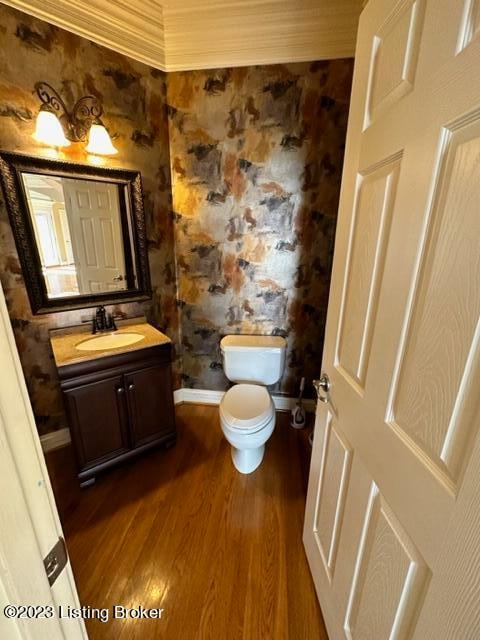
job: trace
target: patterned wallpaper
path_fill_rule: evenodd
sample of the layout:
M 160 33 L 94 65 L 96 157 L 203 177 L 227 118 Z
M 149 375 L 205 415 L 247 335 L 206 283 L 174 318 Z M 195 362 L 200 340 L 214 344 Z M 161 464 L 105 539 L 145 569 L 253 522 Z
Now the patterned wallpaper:
M 47 156 L 50 151 L 34 142 L 32 134 L 39 105 L 32 88 L 39 79 L 51 83 L 71 105 L 79 96 L 89 92 L 101 98 L 105 111 L 104 120 L 120 153 L 107 163 L 142 171 L 153 295 L 151 303 L 121 305 L 115 310 L 130 315 L 144 314 L 172 338 L 176 352 L 174 367 L 175 385 L 211 389 L 226 389 L 218 345 L 223 334 L 239 332 L 285 335 L 288 341 L 287 369 L 279 390 L 289 393 L 296 392 L 300 374 L 310 379 L 319 372 L 353 62 L 349 60 L 166 74 L 0 4 L 0 149 Z M 5 205 L 0 193 L 0 274 L 40 434 L 66 426 L 48 334 L 50 328 L 75 324 L 91 312 L 86 310 L 32 317 Z M 63 158 L 88 164 L 92 160 L 78 144 L 65 149 Z
M 72 105 L 79 96 L 90 93 L 101 98 L 105 111 L 104 121 L 120 154 L 107 162 L 112 165 L 140 170 L 143 178 L 150 265 L 154 293 L 152 303 L 121 305 L 116 310 L 130 315 L 146 314 L 149 320 L 164 330 L 177 344 L 178 340 L 178 316 L 176 304 L 176 292 L 168 140 L 168 127 L 165 102 L 166 87 L 164 74 L 60 29 L 9 8 L 2 4 L 0 8 L 0 148 L 35 155 L 47 155 L 47 149 L 36 144 L 32 137 L 39 100 L 33 92 L 35 82 L 45 80 L 60 91 L 66 102 Z M 65 426 L 62 401 L 48 339 L 48 329 L 77 323 L 92 312 L 87 310 L 32 317 L 6 209 L 0 192 L 0 274 L 39 431 L 43 433 Z M 91 161 L 78 144 L 66 149 L 64 158 L 86 164 Z M 180 364 L 178 359 L 175 368 L 178 385 Z
M 168 75 L 169 127 L 178 288 L 181 327 L 183 386 L 223 390 L 228 384 L 222 370 L 219 341 L 227 333 L 260 333 L 286 336 L 288 343 L 287 369 L 278 390 L 295 394 L 302 374 L 310 380 L 319 373 L 327 302 L 353 65 L 352 59 L 322 62 L 175 73 Z

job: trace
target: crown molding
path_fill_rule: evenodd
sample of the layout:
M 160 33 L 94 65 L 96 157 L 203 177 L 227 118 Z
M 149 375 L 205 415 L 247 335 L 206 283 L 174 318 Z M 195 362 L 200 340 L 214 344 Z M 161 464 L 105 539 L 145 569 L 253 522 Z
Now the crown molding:
M 350 57 L 354 56 L 359 15 L 362 9 L 361 0 L 304 0 L 300 2 L 292 0 L 233 0 L 220 2 L 213 0 L 184 0 L 180 3 L 176 0 L 164 0 L 166 58 L 168 71 L 175 71 L 261 64 L 270 64 Z
M 350 57 L 354 55 L 358 20 L 365 0 L 224 0 L 162 0 L 138 0 L 134 3 L 128 0 L 1 0 L 3 3 L 70 31 L 163 71 L 173 71 L 294 62 Z
M 123 0 L 1 0 L 4 4 L 46 21 L 155 68 L 165 71 L 164 28 L 162 6 L 153 0 L 139 0 L 135 3 Z

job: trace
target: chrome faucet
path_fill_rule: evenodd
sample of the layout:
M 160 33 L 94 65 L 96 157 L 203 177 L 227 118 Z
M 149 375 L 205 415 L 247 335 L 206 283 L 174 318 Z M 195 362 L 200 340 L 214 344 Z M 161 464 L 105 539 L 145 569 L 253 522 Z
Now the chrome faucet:
M 116 331 L 117 329 L 114 318 L 112 314 L 107 313 L 105 307 L 102 305 L 96 309 L 95 315 L 92 320 L 92 333 L 95 334 L 98 332 L 112 331 Z

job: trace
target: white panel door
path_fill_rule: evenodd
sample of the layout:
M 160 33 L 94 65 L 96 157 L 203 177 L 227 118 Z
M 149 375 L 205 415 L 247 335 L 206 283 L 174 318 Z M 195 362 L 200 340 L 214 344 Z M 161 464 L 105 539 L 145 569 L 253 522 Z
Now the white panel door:
M 25 383 L 2 288 L 0 287 L 0 360 L 1 364 L 0 387 L 0 639 L 5 640 L 87 640 L 87 635 L 83 619 L 59 618 L 59 607 L 76 609 L 80 606 L 71 568 L 69 562 L 51 587 L 42 561 L 63 534 Z M 5 610 L 6 605 L 21 606 L 28 605 L 51 608 L 41 612 L 45 617 L 27 617 L 27 612 L 21 612 L 18 618 Z
M 71 234 L 72 249 L 74 256 L 80 293 L 103 292 L 126 288 L 124 256 L 118 190 L 115 184 L 85 180 L 63 179 L 62 183 L 64 191 L 67 215 Z
M 306 551 L 331 640 L 478 640 L 480 634 L 480 294 L 480 0 L 370 0 L 361 16 L 323 363 L 331 384 L 326 403 L 318 403 L 304 530 Z

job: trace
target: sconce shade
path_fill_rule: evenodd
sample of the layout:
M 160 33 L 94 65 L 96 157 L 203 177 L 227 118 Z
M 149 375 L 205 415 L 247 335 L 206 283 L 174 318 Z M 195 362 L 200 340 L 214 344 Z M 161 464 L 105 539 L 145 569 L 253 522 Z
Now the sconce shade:
M 106 129 L 103 125 L 93 123 L 90 129 L 88 143 L 85 150 L 89 153 L 100 155 L 112 155 L 118 153 L 118 151 L 114 146 Z
M 41 108 L 37 116 L 34 137 L 38 142 L 51 146 L 64 147 L 71 145 L 69 141 L 65 136 L 61 123 L 55 114 L 50 111 Z

